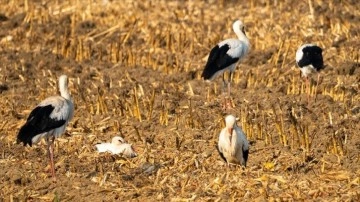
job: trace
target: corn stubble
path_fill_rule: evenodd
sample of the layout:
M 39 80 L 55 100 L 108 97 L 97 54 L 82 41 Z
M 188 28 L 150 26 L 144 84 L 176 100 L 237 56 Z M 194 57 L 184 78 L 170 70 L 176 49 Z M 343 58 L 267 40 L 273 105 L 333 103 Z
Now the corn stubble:
M 177 201 L 212 200 L 216 201 L 259 200 L 279 201 L 286 200 L 314 200 L 321 197 L 326 201 L 340 200 L 349 201 L 359 199 L 359 159 L 358 138 L 360 110 L 356 110 L 360 103 L 358 70 L 350 69 L 348 74 L 339 74 L 336 68 L 350 62 L 359 66 L 359 48 L 347 46 L 359 40 L 360 34 L 354 30 L 357 25 L 351 18 L 343 20 L 338 13 L 343 12 L 359 16 L 359 6 L 347 1 L 335 3 L 310 0 L 296 3 L 306 12 L 290 10 L 292 1 L 240 1 L 220 1 L 221 11 L 216 2 L 208 1 L 102 1 L 53 1 L 45 3 L 22 0 L 11 0 L 0 6 L 8 17 L 18 13 L 25 13 L 18 27 L 5 29 L 1 42 L 1 52 L 19 52 L 3 59 L 4 65 L 0 74 L 1 110 L 4 117 L 1 125 L 0 162 L 5 173 L 0 196 L 6 200 L 80 200 L 86 197 L 96 200 L 166 200 Z M 234 37 L 231 28 L 233 17 L 242 19 L 247 26 L 246 31 L 251 43 L 250 55 L 239 66 L 232 79 L 234 108 L 229 111 L 239 117 L 238 124 L 243 129 L 251 143 L 248 168 L 226 167 L 216 152 L 215 147 L 225 113 L 221 109 L 222 80 L 217 78 L 209 84 L 199 78 L 211 47 L 223 39 Z M 62 136 L 56 144 L 58 182 L 67 186 L 52 185 L 43 166 L 45 161 L 39 158 L 46 152 L 40 145 L 29 148 L 14 144 L 15 135 L 29 113 L 28 108 L 49 95 L 56 93 L 56 76 L 64 72 L 70 76 L 70 89 L 76 105 L 75 117 L 67 129 L 67 135 Z M 294 63 L 296 47 L 303 42 L 314 42 L 324 47 L 324 61 L 326 65 L 317 88 L 313 77 L 308 90 Z M 111 139 L 115 135 L 121 135 L 133 144 L 139 156 L 133 159 L 96 153 L 92 146 L 98 142 Z M 241 9 L 241 16 L 233 16 Z

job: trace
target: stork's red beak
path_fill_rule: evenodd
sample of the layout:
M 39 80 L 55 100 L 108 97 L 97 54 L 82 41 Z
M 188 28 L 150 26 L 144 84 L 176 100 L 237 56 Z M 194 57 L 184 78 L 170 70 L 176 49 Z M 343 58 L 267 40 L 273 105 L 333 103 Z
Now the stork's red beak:
M 230 146 L 232 142 L 232 140 L 233 128 L 228 128 L 229 135 L 230 141 Z

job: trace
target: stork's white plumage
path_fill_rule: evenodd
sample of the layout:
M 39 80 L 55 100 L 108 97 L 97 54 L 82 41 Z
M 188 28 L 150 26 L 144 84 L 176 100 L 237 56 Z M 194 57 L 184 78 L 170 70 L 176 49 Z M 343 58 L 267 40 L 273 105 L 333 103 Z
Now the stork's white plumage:
M 249 150 L 249 143 L 242 129 L 237 126 L 236 122 L 236 118 L 232 115 L 228 115 L 225 119 L 226 125 L 222 130 L 219 136 L 218 146 L 217 148 L 221 157 L 229 164 L 239 164 L 243 166 L 246 166 Z
M 218 74 L 223 74 L 223 78 L 224 86 L 226 85 L 224 74 L 225 70 L 230 72 L 227 85 L 228 89 L 228 95 L 230 98 L 230 85 L 231 77 L 236 68 L 236 64 L 244 58 L 247 54 L 250 48 L 250 44 L 245 32 L 244 24 L 239 19 L 233 23 L 233 29 L 236 34 L 238 38 L 236 39 L 229 39 L 222 41 L 215 46 L 211 51 L 208 58 L 206 65 L 203 71 L 201 76 L 206 80 L 211 80 L 215 78 Z
M 137 155 L 131 144 L 126 143 L 124 139 L 122 137 L 116 136 L 112 138 L 112 142 L 110 143 L 102 143 L 95 145 L 99 153 L 105 152 L 109 152 L 112 154 L 121 154 L 127 157 L 132 158 L 137 156 Z
M 54 180 L 56 180 L 53 156 L 53 150 L 54 152 L 53 144 L 55 139 L 65 132 L 66 127 L 68 123 L 72 118 L 74 113 L 74 105 L 68 90 L 68 79 L 66 75 L 61 75 L 59 78 L 59 84 L 60 96 L 55 96 L 49 97 L 44 100 L 33 109 L 30 114 L 25 124 L 21 127 L 17 137 L 17 143 L 23 142 L 24 146 L 28 145 L 32 146 L 32 144 L 39 142 L 41 138 L 45 138 L 50 159 L 50 163 L 52 175 Z
M 301 71 L 302 75 L 305 77 L 307 86 L 309 90 L 310 85 L 308 79 L 309 75 L 314 72 L 317 72 L 318 74 L 316 86 L 316 90 L 319 82 L 320 74 L 319 75 L 320 70 L 324 68 L 322 52 L 322 50 L 319 46 L 312 44 L 304 44 L 299 47 L 296 53 L 296 62 Z

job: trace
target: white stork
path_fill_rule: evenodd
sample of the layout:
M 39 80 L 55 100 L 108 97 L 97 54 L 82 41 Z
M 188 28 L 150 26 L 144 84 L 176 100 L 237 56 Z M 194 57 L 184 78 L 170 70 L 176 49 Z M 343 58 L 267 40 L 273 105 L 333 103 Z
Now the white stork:
M 212 49 L 210 53 L 205 67 L 203 71 L 201 76 L 206 80 L 212 80 L 218 75 L 222 73 L 223 77 L 224 88 L 226 85 L 224 74 L 225 71 L 229 71 L 230 75 L 229 76 L 227 85 L 228 89 L 228 97 L 230 97 L 230 83 L 233 72 L 235 71 L 237 62 L 241 61 L 247 54 L 250 48 L 250 44 L 248 39 L 245 33 L 245 28 L 243 23 L 239 19 L 233 23 L 233 29 L 239 39 L 227 39 L 219 43 L 214 47 Z
M 110 143 L 102 143 L 95 145 L 99 153 L 105 152 L 109 152 L 112 154 L 122 154 L 127 157 L 130 158 L 136 157 L 137 155 L 132 145 L 125 142 L 125 141 L 122 137 L 118 136 L 116 136 L 112 138 L 112 142 Z
M 61 96 L 55 96 L 49 97 L 44 100 L 37 105 L 31 112 L 25 124 L 21 127 L 17 137 L 17 143 L 21 142 L 26 146 L 27 144 L 31 146 L 35 143 L 39 142 L 41 138 L 45 138 L 47 145 L 48 154 L 50 159 L 50 163 L 52 176 L 54 180 L 56 180 L 54 164 L 54 160 L 53 156 L 54 148 L 53 144 L 55 139 L 64 133 L 68 122 L 72 119 L 74 112 L 74 105 L 71 97 L 68 90 L 68 79 L 66 75 L 61 75 L 59 78 L 59 87 Z
M 310 85 L 308 79 L 308 77 L 311 73 L 316 72 L 318 73 L 317 83 L 316 86 L 316 90 L 318 85 L 320 76 L 319 71 L 324 68 L 322 53 L 322 49 L 318 46 L 313 44 L 305 44 L 301 46 L 297 49 L 296 56 L 296 62 L 301 71 L 302 75 L 305 77 L 308 88 L 309 90 Z
M 249 149 L 249 143 L 242 129 L 237 126 L 236 122 L 236 118 L 232 115 L 228 115 L 225 119 L 226 125 L 222 130 L 219 136 L 218 145 L 217 149 L 222 159 L 230 165 L 230 163 L 235 164 L 239 164 L 245 167 L 248 159 Z

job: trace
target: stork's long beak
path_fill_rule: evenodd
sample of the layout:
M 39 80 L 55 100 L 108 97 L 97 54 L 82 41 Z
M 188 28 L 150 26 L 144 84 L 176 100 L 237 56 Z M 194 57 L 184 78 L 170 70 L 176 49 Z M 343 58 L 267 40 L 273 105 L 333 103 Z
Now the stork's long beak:
M 243 32 L 245 36 L 247 36 L 246 33 L 244 26 L 241 31 Z
M 228 131 L 230 135 L 229 134 L 230 142 L 230 146 L 232 142 L 232 140 L 233 128 L 228 128 Z

